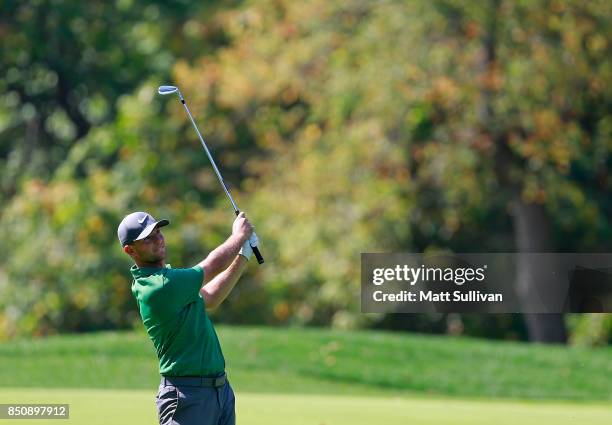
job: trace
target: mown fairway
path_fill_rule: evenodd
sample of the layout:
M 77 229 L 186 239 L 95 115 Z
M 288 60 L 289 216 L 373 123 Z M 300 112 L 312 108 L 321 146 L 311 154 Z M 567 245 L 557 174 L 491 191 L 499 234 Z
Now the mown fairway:
M 369 424 L 538 424 L 612 424 L 612 382 L 612 350 L 537 346 L 515 343 L 379 332 L 341 332 L 313 329 L 282 329 L 220 326 L 218 330 L 225 352 L 230 380 L 237 394 L 239 424 L 313 424 L 318 425 Z M 31 341 L 10 342 L 0 345 L 0 402 L 46 402 L 71 403 L 71 424 L 149 424 L 157 422 L 154 398 L 159 379 L 154 351 L 144 332 L 110 332 L 106 333 L 61 336 Z M 19 424 L 45 422 L 20 420 Z
M 482 401 L 412 397 L 402 398 L 371 396 L 359 396 L 238 393 L 237 417 L 238 423 L 256 425 L 401 425 L 411 424 L 432 425 L 489 425 L 493 423 L 500 425 L 575 425 L 579 424 L 608 425 L 612 420 L 612 409 L 602 404 L 538 403 L 503 401 Z M 156 423 L 156 413 L 153 401 L 154 391 L 139 390 L 57 389 L 1 389 L 0 398 L 4 402 L 45 402 L 70 403 L 70 417 L 68 421 L 50 422 L 86 425 L 120 424 L 147 425 Z M 39 424 L 46 422 L 41 420 L 21 420 L 17 421 L 2 421 L 2 423 Z

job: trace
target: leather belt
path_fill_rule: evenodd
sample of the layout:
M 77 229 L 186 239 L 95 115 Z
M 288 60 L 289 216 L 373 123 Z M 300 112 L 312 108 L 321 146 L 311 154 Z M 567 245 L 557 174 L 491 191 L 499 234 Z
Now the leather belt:
M 227 379 L 225 372 L 223 375 L 216 377 L 169 377 L 169 376 L 161 378 L 161 385 L 168 386 L 182 386 L 205 387 L 221 387 L 225 385 Z

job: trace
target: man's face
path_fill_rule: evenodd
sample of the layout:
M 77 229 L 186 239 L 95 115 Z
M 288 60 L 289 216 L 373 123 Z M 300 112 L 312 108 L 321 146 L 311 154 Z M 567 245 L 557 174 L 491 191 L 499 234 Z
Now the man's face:
M 164 236 L 158 227 L 147 237 L 141 240 L 136 241 L 126 247 L 126 252 L 136 260 L 141 263 L 155 263 L 164 260 L 166 254 Z

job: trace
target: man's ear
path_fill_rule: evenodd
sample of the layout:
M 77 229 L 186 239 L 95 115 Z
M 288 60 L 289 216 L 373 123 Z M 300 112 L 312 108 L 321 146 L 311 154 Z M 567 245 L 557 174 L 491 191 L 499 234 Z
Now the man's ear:
M 127 244 L 123 246 L 123 251 L 127 254 L 131 256 L 133 256 L 134 252 L 134 250 L 132 246 Z

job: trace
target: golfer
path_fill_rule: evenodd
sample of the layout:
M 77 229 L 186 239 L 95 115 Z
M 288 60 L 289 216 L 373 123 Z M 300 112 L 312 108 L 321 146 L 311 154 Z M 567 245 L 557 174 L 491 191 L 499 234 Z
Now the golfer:
M 124 252 L 136 262 L 131 269 L 133 278 L 132 291 L 137 301 L 143 323 L 157 352 L 161 381 L 156 399 L 160 425 L 178 424 L 183 425 L 235 425 L 235 397 L 225 374 L 225 362 L 217 335 L 207 313 L 221 304 L 231 291 L 242 274 L 252 253 L 251 245 L 258 246 L 252 226 L 243 212 L 233 222 L 231 236 L 198 264 L 191 268 L 174 268 L 165 263 L 166 251 L 164 239 L 161 228 L 169 224 L 168 220 L 156 220 L 147 212 L 134 212 L 124 217 L 118 228 L 118 237 Z

